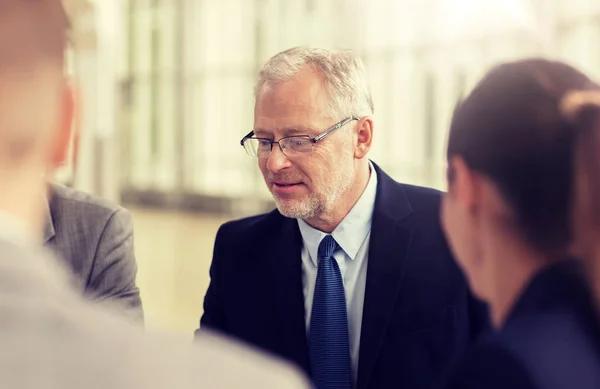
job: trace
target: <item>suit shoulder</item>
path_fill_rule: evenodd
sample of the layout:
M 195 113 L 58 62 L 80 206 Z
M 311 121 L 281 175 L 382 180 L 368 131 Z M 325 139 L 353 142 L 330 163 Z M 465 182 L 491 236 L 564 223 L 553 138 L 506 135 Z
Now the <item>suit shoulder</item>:
M 118 213 L 119 217 L 129 217 L 129 212 L 119 205 L 91 194 L 58 184 L 52 183 L 50 186 L 51 196 L 50 203 L 52 208 L 61 210 L 60 214 L 94 216 L 98 217 L 102 216 L 106 218 Z
M 485 342 L 474 347 L 463 355 L 459 362 L 455 366 L 448 378 L 444 387 L 449 389 L 510 388 L 520 389 L 531 388 L 535 388 L 534 381 L 518 356 L 500 342 Z
M 400 190 L 396 191 L 397 201 L 405 201 L 410 210 L 409 217 L 404 221 L 407 223 L 413 223 L 413 227 L 422 232 L 425 230 L 430 231 L 427 233 L 435 233 L 441 237 L 441 231 L 440 216 L 442 192 L 433 188 L 423 187 L 401 183 L 397 183 Z
M 599 346 L 596 331 L 587 324 L 583 322 L 577 315 L 565 310 L 554 312 L 548 312 L 544 314 L 526 315 L 511 322 L 498 336 L 499 340 L 508 348 L 531 366 L 531 371 L 542 378 L 553 375 L 553 382 L 564 380 L 566 375 L 571 375 L 573 380 L 584 377 L 591 377 L 600 384 L 600 365 Z M 549 373 L 545 371 L 563 367 L 565 371 L 558 376 L 554 376 L 556 372 Z M 542 365 L 538 361 L 543 361 L 554 366 Z M 565 355 L 569 355 L 568 360 L 563 359 Z
M 439 206 L 443 192 L 439 190 L 427 187 L 418 186 L 407 184 L 400 184 L 405 192 L 408 199 L 413 207 L 431 207 L 432 205 Z
M 600 383 L 600 359 L 596 340 L 595 327 L 592 331 L 571 312 L 562 309 L 550 312 L 524 315 L 510 321 L 500 332 L 490 336 L 476 352 L 470 355 L 469 363 L 475 367 L 484 362 L 486 367 L 495 364 L 500 369 L 506 370 L 505 365 L 513 371 L 520 370 L 539 387 L 572 388 L 597 388 Z
M 230 221 L 227 222 L 221 225 L 217 234 L 217 238 L 225 235 L 229 239 L 234 236 L 248 236 L 252 237 L 258 233 L 262 233 L 268 231 L 274 227 L 283 217 L 276 209 L 271 212 L 254 216 L 242 218 Z

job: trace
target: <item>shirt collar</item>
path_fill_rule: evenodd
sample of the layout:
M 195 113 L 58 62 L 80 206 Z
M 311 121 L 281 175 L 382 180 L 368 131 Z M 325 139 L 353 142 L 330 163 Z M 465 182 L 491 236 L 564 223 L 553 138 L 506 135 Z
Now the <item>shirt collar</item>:
M 374 208 L 377 188 L 377 174 L 372 164 L 369 162 L 370 170 L 370 177 L 367 185 L 360 198 L 346 216 L 331 234 L 343 251 L 354 261 L 364 241 L 368 235 L 371 229 L 372 216 Z M 302 219 L 297 219 L 304 245 L 307 250 L 314 265 L 318 266 L 318 247 L 321 241 L 327 234 L 314 228 L 309 225 Z
M 30 225 L 22 219 L 11 213 L 3 211 L 0 211 L 0 239 L 21 246 L 28 246 L 36 242 L 35 235 Z

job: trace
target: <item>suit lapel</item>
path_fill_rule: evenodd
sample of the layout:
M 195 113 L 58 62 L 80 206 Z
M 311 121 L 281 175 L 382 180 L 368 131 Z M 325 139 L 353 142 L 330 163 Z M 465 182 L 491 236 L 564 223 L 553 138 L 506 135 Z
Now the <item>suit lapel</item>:
M 45 201 L 46 206 L 45 213 L 43 240 L 44 245 L 54 238 L 55 234 L 55 229 L 52 216 L 51 210 L 50 199 Z
M 412 237 L 412 230 L 400 226 L 400 221 L 412 212 L 411 208 L 405 193 L 401 186 L 384 173 L 375 165 L 378 176 L 378 187 L 372 224 L 367 271 L 367 276 L 359 355 L 358 388 L 363 389 L 367 388 L 369 382 L 388 329 L 402 281 L 405 262 Z
M 276 320 L 281 344 L 286 353 L 303 368 L 308 372 L 308 353 L 306 337 L 304 300 L 302 280 L 302 269 L 301 252 L 302 246 L 301 235 L 296 220 L 277 215 L 281 220 L 279 232 L 275 230 L 272 234 L 279 237 L 268 251 L 273 272 L 275 291 L 274 289 Z

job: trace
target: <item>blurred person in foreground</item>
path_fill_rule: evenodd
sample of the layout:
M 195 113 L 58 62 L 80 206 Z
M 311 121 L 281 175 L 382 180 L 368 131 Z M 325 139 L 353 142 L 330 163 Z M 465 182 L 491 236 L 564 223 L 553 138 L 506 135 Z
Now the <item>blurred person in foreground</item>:
M 471 299 L 465 279 L 451 257 L 439 223 L 440 191 L 397 183 L 368 158 L 375 130 L 371 94 L 362 60 L 352 52 L 298 46 L 276 55 L 262 68 L 256 88 L 254 129 L 240 141 L 249 154 L 255 158 L 278 208 L 267 214 L 227 223 L 218 230 L 210 273 L 211 282 L 206 295 L 199 334 L 206 328 L 219 330 L 295 362 L 310 374 L 317 388 L 427 388 L 455 355 L 462 352 L 488 320 L 483 306 Z
M 4 388 L 167 388 L 305 388 L 303 380 L 290 368 L 211 335 L 204 336 L 194 346 L 165 339 L 147 337 L 142 330 L 84 300 L 68 286 L 68 277 L 42 246 L 46 183 L 40 179 L 40 173 L 52 167 L 67 145 L 72 109 L 72 98 L 63 76 L 63 56 L 65 47 L 66 18 L 59 0 L 0 0 L 0 181 L 2 185 L 0 192 L 0 385 Z
M 572 241 L 570 221 L 573 186 L 573 153 L 576 135 L 581 129 L 580 124 L 566 119 L 561 112 L 561 100 L 572 90 L 598 90 L 598 86 L 577 70 L 563 63 L 531 59 L 501 65 L 490 71 L 456 110 L 451 126 L 447 151 L 449 190 L 443 201 L 442 212 L 443 226 L 460 267 L 464 270 L 474 293 L 489 304 L 491 320 L 495 331 L 467 353 L 449 376 L 446 387 L 456 389 L 483 388 L 589 389 L 600 387 L 599 329 L 580 262 L 570 259 L 569 252 Z

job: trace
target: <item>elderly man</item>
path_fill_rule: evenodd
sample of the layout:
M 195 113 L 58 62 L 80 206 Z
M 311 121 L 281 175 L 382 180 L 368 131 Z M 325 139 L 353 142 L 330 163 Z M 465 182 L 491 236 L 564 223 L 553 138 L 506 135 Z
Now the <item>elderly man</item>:
M 0 183 L 0 331 L 0 381 L 5 388 L 175 388 L 282 388 L 297 389 L 306 388 L 306 384 L 292 369 L 248 350 L 211 336 L 203 336 L 197 345 L 147 337 L 142 330 L 85 301 L 69 287 L 66 275 L 42 248 L 43 228 L 46 211 L 42 199 L 47 189 L 46 184 L 40 177 L 40 172 L 51 169 L 66 147 L 71 119 L 72 97 L 64 82 L 63 71 L 67 21 L 59 0 L 0 0 Z
M 485 311 L 470 295 L 464 279 L 451 257 L 439 223 L 440 191 L 397 183 L 367 158 L 374 135 L 373 105 L 364 67 L 360 59 L 351 52 L 299 47 L 279 53 L 269 60 L 260 73 L 256 89 L 254 129 L 240 141 L 250 155 L 256 157 L 266 183 L 275 200 L 277 209 L 267 214 L 227 223 L 218 230 L 210 273 L 211 281 L 205 299 L 201 327 L 219 330 L 293 361 L 310 374 L 317 388 L 427 388 L 454 356 L 461 352 L 486 323 Z

